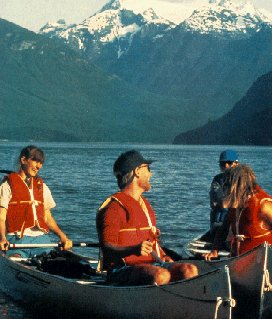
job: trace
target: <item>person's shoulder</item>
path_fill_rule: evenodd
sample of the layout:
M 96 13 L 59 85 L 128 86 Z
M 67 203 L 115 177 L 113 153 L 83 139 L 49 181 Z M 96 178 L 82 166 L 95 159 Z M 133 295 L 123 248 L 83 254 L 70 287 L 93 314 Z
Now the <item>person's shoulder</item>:
M 98 210 L 99 211 L 104 211 L 108 209 L 109 208 L 114 208 L 120 206 L 120 204 L 116 197 L 115 198 L 115 194 L 113 195 L 112 195 L 108 197 L 103 201 Z
M 1 181 L 1 184 L 7 184 L 11 185 L 10 184 L 13 180 L 17 181 L 18 179 L 22 180 L 21 179 L 18 173 L 14 172 L 12 172 L 8 174 L 3 177 Z
M 257 184 L 254 188 L 254 194 L 253 198 L 260 201 L 260 203 L 265 202 L 271 202 L 272 200 L 272 196 L 267 193 L 261 186 Z
M 212 183 L 218 183 L 222 182 L 223 178 L 224 180 L 224 176 L 225 174 L 224 173 L 220 173 L 216 175 L 213 177 Z
M 272 199 L 270 198 L 264 198 L 260 203 L 260 212 L 262 216 L 263 214 L 263 217 L 267 217 L 266 216 L 271 218 L 272 216 Z
M 10 187 L 10 182 L 9 175 L 5 175 L 2 179 L 0 183 L 0 187 L 2 188 L 6 188 L 10 189 L 11 185 Z
M 225 174 L 226 173 L 222 172 L 214 176 L 214 179 L 220 179 L 224 178 Z
M 5 183 L 8 184 L 9 180 L 8 175 L 7 175 L 3 177 L 0 184 L 1 184 L 1 185 Z
M 272 196 L 267 193 L 261 186 L 257 184 L 254 188 L 254 195 L 252 196 L 252 200 L 256 201 L 261 203 L 265 201 L 270 201 L 272 200 Z
M 116 221 L 121 218 L 121 219 L 125 219 L 127 215 L 127 212 L 125 208 L 117 201 L 114 198 L 108 197 L 102 204 L 99 208 L 97 212 L 96 219 L 97 223 L 104 223 L 105 220 L 109 221 L 110 220 L 111 222 Z

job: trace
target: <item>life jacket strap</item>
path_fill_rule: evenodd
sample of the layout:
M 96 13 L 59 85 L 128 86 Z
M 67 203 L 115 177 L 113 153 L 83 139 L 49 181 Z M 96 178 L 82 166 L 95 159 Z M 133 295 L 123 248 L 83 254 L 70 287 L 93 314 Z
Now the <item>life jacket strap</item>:
M 142 227 L 138 228 L 132 228 L 122 229 L 118 231 L 120 232 L 132 231 L 143 230 L 149 230 L 152 228 L 150 227 Z
M 14 205 L 23 204 L 27 204 L 31 205 L 35 204 L 37 206 L 39 204 L 44 204 L 42 203 L 44 202 L 35 200 L 33 201 L 15 201 L 9 202 L 9 205 Z

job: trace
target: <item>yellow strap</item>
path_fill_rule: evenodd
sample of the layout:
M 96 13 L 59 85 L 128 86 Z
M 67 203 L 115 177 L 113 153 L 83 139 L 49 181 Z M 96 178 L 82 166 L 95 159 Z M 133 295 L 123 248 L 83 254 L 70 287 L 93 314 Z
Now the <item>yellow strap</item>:
M 272 233 L 271 231 L 269 231 L 264 234 L 253 236 L 252 237 L 243 235 L 236 235 L 234 236 L 236 240 L 241 241 L 243 241 L 245 239 L 254 239 L 263 237 L 268 235 Z
M 108 205 L 112 200 L 112 198 L 110 197 L 106 199 L 99 208 L 98 210 L 100 211 L 101 210 L 108 206 Z
M 35 200 L 33 201 L 19 201 L 9 202 L 10 205 L 24 204 L 26 203 L 30 204 L 30 205 L 38 203 L 41 204 L 44 202 Z
M 268 235 L 271 234 L 271 231 L 269 231 L 264 234 L 251 237 L 252 238 L 260 238 Z
M 120 232 L 132 231 L 141 230 L 149 230 L 152 228 L 150 227 L 143 227 L 139 228 L 134 228 L 122 229 L 118 231 Z

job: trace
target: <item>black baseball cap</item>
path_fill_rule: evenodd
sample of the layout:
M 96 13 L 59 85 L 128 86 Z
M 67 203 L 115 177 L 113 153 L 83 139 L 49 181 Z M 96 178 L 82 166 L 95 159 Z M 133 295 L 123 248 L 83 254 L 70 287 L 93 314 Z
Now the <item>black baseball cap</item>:
M 150 164 L 154 161 L 146 159 L 137 151 L 135 150 L 130 150 L 120 155 L 115 162 L 113 167 L 113 171 L 115 176 L 123 176 L 135 169 L 137 167 L 143 164 Z

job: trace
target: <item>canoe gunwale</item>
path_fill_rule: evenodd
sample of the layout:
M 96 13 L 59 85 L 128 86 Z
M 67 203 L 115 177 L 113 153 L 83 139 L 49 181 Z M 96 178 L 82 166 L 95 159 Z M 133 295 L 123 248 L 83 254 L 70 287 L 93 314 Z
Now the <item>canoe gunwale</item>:
M 121 289 L 142 289 L 159 288 L 171 286 L 179 285 L 186 282 L 194 281 L 202 277 L 204 277 L 220 271 L 221 266 L 210 270 L 204 273 L 199 274 L 198 276 L 169 283 L 169 284 L 161 286 L 157 285 L 150 285 L 128 286 L 122 286 L 107 284 L 102 284 L 105 280 L 105 275 L 103 272 L 102 274 L 98 272 L 96 275 L 90 275 L 90 279 L 83 279 L 77 278 L 75 279 L 59 275 L 51 274 L 47 272 L 38 269 L 34 266 L 30 266 L 26 264 L 20 262 L 21 260 L 24 262 L 28 260 L 27 258 L 10 258 L 5 256 L 1 256 L 13 263 L 9 267 L 15 271 L 25 273 L 25 269 L 28 275 L 28 271 L 35 273 L 31 275 L 34 278 L 40 278 L 39 274 L 44 274 L 45 276 L 57 278 L 59 280 L 74 282 L 80 284 L 90 285 L 94 286 L 97 284 L 99 287 L 104 286 L 108 288 Z M 225 272 L 229 272 L 228 266 L 223 266 Z M 37 276 L 34 275 L 37 274 Z

